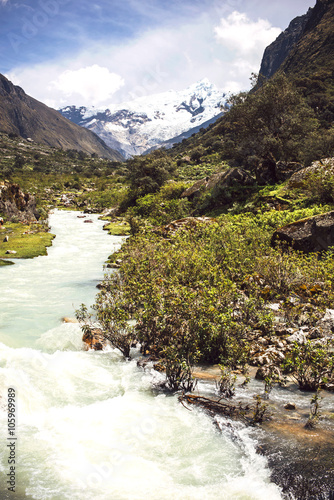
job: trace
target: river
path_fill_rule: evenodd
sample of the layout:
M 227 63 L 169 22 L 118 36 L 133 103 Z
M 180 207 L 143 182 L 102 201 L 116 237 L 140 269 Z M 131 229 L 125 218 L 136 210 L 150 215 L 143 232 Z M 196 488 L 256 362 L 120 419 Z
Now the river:
M 85 223 L 77 212 L 55 211 L 50 217 L 51 232 L 57 235 L 47 256 L 28 260 L 16 260 L 15 265 L 0 267 L 0 389 L 0 499 L 77 500 L 214 500 L 279 500 L 281 496 L 278 487 L 270 482 L 266 459 L 255 452 L 255 434 L 242 426 L 235 426 L 232 434 L 225 425 L 220 428 L 206 415 L 199 410 L 187 411 L 175 397 L 152 391 L 153 372 L 139 369 L 135 359 L 126 362 L 116 350 L 95 352 L 82 350 L 81 332 L 78 324 L 62 322 L 63 317 L 72 317 L 81 303 L 92 304 L 96 293 L 96 285 L 103 277 L 103 265 L 109 254 L 121 246 L 122 238 L 107 235 L 96 215 L 88 216 L 94 223 Z M 8 389 L 15 390 L 16 440 L 9 438 L 7 420 L 7 403 Z M 15 493 L 8 490 L 8 472 L 15 473 Z M 11 450 L 16 461 L 11 472 L 9 462 Z

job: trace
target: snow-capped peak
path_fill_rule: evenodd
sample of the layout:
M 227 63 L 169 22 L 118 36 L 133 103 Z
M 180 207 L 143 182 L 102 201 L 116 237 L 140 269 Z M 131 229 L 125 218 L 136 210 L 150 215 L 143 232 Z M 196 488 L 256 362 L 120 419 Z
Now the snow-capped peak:
M 165 92 L 148 96 L 139 97 L 133 100 L 109 106 L 108 109 L 81 106 L 80 109 L 70 105 L 60 110 L 63 115 L 81 125 L 94 131 L 110 146 L 117 149 L 127 156 L 144 153 L 149 148 L 156 146 L 206 122 L 221 114 L 221 109 L 225 101 L 225 94 L 206 78 L 205 78 L 180 91 L 170 90 Z

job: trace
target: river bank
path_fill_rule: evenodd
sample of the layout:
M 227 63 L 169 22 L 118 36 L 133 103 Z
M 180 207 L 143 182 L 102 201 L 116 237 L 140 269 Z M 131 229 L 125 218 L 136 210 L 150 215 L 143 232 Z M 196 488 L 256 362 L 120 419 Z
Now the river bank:
M 310 499 L 315 500 L 329 500 L 333 498 L 334 492 L 334 465 L 333 461 L 334 447 L 334 392 L 321 391 L 320 417 L 316 425 L 310 429 L 304 428 L 310 414 L 310 404 L 312 393 L 300 391 L 297 385 L 290 380 L 285 388 L 281 387 L 274 387 L 270 393 L 269 399 L 265 399 L 264 388 L 264 383 L 255 379 L 257 367 L 251 367 L 249 374 L 252 381 L 245 387 L 241 387 L 244 378 L 238 374 L 236 384 L 236 395 L 230 400 L 224 400 L 225 405 L 229 402 L 237 407 L 239 402 L 244 406 L 249 405 L 254 408 L 256 394 L 263 397 L 262 403 L 267 405 L 268 418 L 256 426 L 257 451 L 266 457 L 271 471 L 271 479 L 282 488 L 284 498 L 298 500 Z M 219 380 L 220 370 L 218 366 L 196 368 L 193 375 L 201 380 L 200 389 L 195 394 L 218 399 L 214 389 L 215 380 Z
M 0 405 L 0 443 L 7 441 L 5 401 L 8 387 L 15 387 L 17 396 L 17 434 L 19 443 L 16 467 L 17 478 L 15 495 L 19 498 L 62 500 L 70 496 L 71 500 L 111 499 L 195 500 L 219 498 L 225 500 L 281 500 L 280 490 L 270 482 L 266 459 L 255 452 L 255 442 L 246 430 L 242 429 L 238 443 L 233 441 L 228 432 L 221 432 L 200 409 L 189 412 L 179 404 L 176 397 L 152 390 L 152 375 L 140 369 L 135 360 L 125 362 L 116 349 L 85 352 L 82 348 L 82 333 L 78 324 L 62 322 L 63 317 L 72 317 L 81 303 L 92 304 L 97 285 L 103 278 L 103 264 L 111 253 L 120 248 L 123 238 L 109 236 L 103 229 L 103 223 L 95 214 L 89 217 L 94 223 L 85 224 L 79 213 L 55 211 L 50 217 L 51 231 L 57 235 L 47 255 L 30 260 L 16 259 L 15 265 L 2 268 L 0 273 L 1 299 L 0 338 L 0 383 L 2 399 Z M 7 455 L 0 447 L 0 497 L 6 499 L 9 493 L 6 488 Z

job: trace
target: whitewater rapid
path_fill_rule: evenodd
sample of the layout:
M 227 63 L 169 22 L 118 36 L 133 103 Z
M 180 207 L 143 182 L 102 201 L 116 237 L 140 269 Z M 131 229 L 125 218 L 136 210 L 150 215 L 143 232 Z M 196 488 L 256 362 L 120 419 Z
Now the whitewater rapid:
M 0 499 L 77 500 L 197 500 L 253 500 L 282 499 L 278 487 L 271 483 L 265 458 L 255 453 L 254 433 L 236 424 L 232 434 L 221 420 L 215 422 L 199 410 L 187 411 L 175 397 L 155 392 L 152 388 L 153 372 L 140 369 L 135 360 L 125 361 L 117 350 L 99 351 L 83 351 L 80 327 L 74 323 L 63 323 L 62 317 L 73 317 L 81 303 L 92 304 L 96 293 L 96 285 L 103 277 L 103 264 L 109 255 L 121 245 L 123 238 L 106 235 L 96 215 L 88 216 L 94 223 L 85 223 L 77 212 L 55 211 L 50 217 L 51 230 L 56 236 L 47 256 L 29 260 L 16 260 L 15 265 L 0 268 L 0 444 Z M 7 396 L 9 387 L 16 392 L 16 478 L 15 493 L 7 490 L 8 456 Z

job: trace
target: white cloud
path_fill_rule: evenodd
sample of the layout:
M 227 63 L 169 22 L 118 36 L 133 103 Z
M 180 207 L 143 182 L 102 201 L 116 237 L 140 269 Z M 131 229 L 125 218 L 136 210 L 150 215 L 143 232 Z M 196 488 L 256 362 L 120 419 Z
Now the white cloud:
M 21 85 L 27 93 L 52 107 L 59 108 L 67 105 L 111 107 L 113 103 L 124 102 L 143 95 L 148 95 L 173 89 L 179 90 L 206 77 L 220 89 L 233 92 L 249 89 L 251 73 L 259 71 L 264 48 L 275 39 L 281 30 L 273 27 L 266 21 L 259 19 L 255 22 L 241 12 L 235 12 L 218 22 L 206 13 L 187 24 L 151 29 L 141 33 L 136 37 L 121 45 L 105 42 L 87 42 L 78 53 L 68 54 L 63 58 L 45 63 L 14 68 L 9 77 L 15 83 Z
M 260 52 L 263 53 L 264 48 L 277 38 L 281 31 L 281 29 L 272 26 L 267 20 L 259 19 L 257 21 L 253 21 L 244 13 L 233 11 L 226 19 L 222 18 L 219 25 L 214 30 L 218 41 L 226 47 L 233 50 L 242 55 L 247 56 Z
M 115 73 L 110 72 L 108 68 L 95 65 L 83 67 L 77 70 L 67 70 L 60 74 L 58 78 L 49 84 L 49 90 L 57 89 L 66 98 L 74 97 L 79 95 L 83 102 L 88 102 L 92 105 L 96 106 L 108 99 L 123 86 L 125 82 L 121 76 Z

